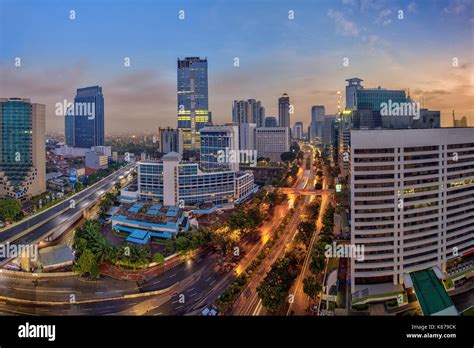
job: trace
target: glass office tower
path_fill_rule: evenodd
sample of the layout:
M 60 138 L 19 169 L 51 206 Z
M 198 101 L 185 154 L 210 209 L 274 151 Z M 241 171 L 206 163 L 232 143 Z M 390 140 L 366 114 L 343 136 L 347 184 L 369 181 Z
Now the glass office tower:
M 178 127 L 183 133 L 184 150 L 196 150 L 200 148 L 200 129 L 207 125 L 208 123 L 212 123 L 211 114 L 208 109 L 208 85 L 207 58 L 202 59 L 198 57 L 187 57 L 183 59 L 178 59 L 177 66 L 177 97 L 178 119 Z
M 65 117 L 65 125 L 66 145 L 81 148 L 90 148 L 94 146 L 101 146 L 105 145 L 104 112 L 104 100 L 102 92 L 102 87 L 98 86 L 91 86 L 77 89 L 77 93 L 75 98 L 73 107 Z
M 45 106 L 41 104 L 31 103 L 29 99 L 15 98 L 1 98 L 0 103 L 0 196 L 6 196 L 18 199 L 39 194 L 45 191 L 46 187 L 45 171 Z

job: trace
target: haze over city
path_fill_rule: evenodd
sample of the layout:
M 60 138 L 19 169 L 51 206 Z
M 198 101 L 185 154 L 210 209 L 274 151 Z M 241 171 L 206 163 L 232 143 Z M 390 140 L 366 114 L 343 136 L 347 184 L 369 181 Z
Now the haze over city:
M 243 1 L 235 2 L 221 1 L 143 2 L 137 7 L 133 2 L 91 1 L 72 2 L 44 1 L 39 8 L 34 1 L 1 1 L 0 6 L 0 36 L 17 38 L 0 42 L 0 96 L 29 97 L 32 101 L 46 104 L 47 132 L 64 132 L 64 119 L 54 115 L 55 103 L 72 100 L 78 87 L 102 85 L 105 102 L 106 134 L 150 131 L 161 126 L 176 126 L 176 63 L 178 57 L 195 56 L 207 57 L 209 64 L 209 105 L 215 124 L 231 121 L 232 100 L 258 97 L 269 116 L 277 116 L 277 100 L 284 92 L 288 93 L 294 106 L 293 121 L 309 122 L 312 104 L 325 105 L 327 114 L 335 114 L 337 107 L 337 91 L 344 93 L 345 79 L 353 77 L 363 78 L 365 86 L 410 90 L 411 97 L 433 110 L 440 110 L 443 126 L 451 126 L 453 108 L 458 118 L 466 115 L 471 126 L 474 120 L 473 2 L 466 0 L 413 2 L 409 1 L 344 0 L 340 1 Z M 21 58 L 21 68 L 14 65 L 17 57 Z M 124 66 L 124 58 L 130 58 L 130 66 Z M 70 19 L 70 10 L 75 10 L 75 20 Z M 179 10 L 184 10 L 184 19 L 179 18 Z M 348 60 L 349 66 L 342 66 L 345 56 Z M 399 19 L 399 10 L 403 10 L 403 19 Z M 289 11 L 293 11 L 294 19 L 289 19 Z M 457 66 L 453 66 L 453 59 L 457 59 Z M 240 66 L 234 66 L 236 57 Z

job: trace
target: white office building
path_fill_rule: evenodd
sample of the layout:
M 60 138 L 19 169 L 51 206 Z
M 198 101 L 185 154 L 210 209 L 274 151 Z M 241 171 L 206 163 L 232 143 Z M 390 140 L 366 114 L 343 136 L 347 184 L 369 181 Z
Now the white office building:
M 444 273 L 451 260 L 466 256 L 474 250 L 474 128 L 441 128 L 437 129 L 371 130 L 351 130 L 350 163 L 351 223 L 351 244 L 365 246 L 364 260 L 351 259 L 351 293 L 363 291 L 370 294 L 374 288 L 384 286 L 387 291 L 400 289 L 404 274 L 436 266 Z
M 285 152 L 289 152 L 290 142 L 289 127 L 263 127 L 256 129 L 256 145 L 257 153 L 258 157 L 262 157 L 269 158 L 271 162 L 276 162 L 281 161 L 280 155 Z

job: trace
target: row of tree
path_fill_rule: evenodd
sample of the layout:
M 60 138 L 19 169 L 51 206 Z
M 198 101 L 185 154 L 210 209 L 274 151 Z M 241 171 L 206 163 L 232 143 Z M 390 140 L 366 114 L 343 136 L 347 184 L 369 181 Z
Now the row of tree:
M 326 261 L 325 251 L 326 245 L 331 244 L 333 239 L 332 232 L 334 225 L 334 208 L 332 205 L 328 205 L 322 220 L 323 227 L 320 232 L 320 237 L 316 244 L 314 245 L 311 256 L 310 270 L 312 274 L 307 277 L 303 280 L 303 290 L 310 298 L 314 299 L 322 289 L 322 272 L 326 265 Z
M 310 245 L 311 239 L 316 230 L 315 219 L 311 218 L 300 222 L 297 227 L 297 233 L 289 249 L 282 258 L 278 259 L 272 266 L 270 270 L 257 288 L 257 292 L 262 301 L 262 304 L 269 310 L 275 313 L 280 310 L 288 297 L 288 293 L 301 270 Z M 319 206 L 316 204 L 307 207 L 307 211 L 309 210 L 311 216 L 318 214 L 312 210 L 319 210 Z
M 248 267 L 233 281 L 219 297 L 216 304 L 221 313 L 227 311 L 233 304 L 242 291 L 248 283 L 254 273 L 260 266 L 265 258 L 267 257 L 282 235 L 294 214 L 294 209 L 290 209 L 287 214 L 283 219 L 278 228 L 259 253 L 252 261 Z

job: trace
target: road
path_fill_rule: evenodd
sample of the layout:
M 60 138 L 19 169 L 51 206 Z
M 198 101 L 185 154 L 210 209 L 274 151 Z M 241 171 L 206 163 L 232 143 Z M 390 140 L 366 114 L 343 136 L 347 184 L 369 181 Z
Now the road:
M 75 217 L 79 216 L 84 209 L 94 204 L 101 196 L 105 192 L 111 189 L 123 174 L 133 168 L 134 164 L 129 164 L 93 185 L 87 188 L 75 195 L 70 197 L 54 206 L 0 232 L 0 243 L 5 244 L 26 246 L 40 241 L 46 237 L 56 229 L 59 228 L 66 230 L 70 225 Z M 0 265 L 4 265 L 10 259 L 5 257 L 0 257 Z M 69 203 L 74 199 L 74 207 Z M 67 220 L 68 224 L 64 224 Z
M 251 279 L 234 304 L 232 312 L 233 315 L 260 315 L 265 314 L 266 311 L 262 304 L 257 292 L 256 289 L 265 276 L 271 268 L 275 261 L 285 255 L 286 247 L 294 238 L 297 232 L 297 225 L 301 220 L 301 216 L 307 203 L 311 200 L 310 196 L 305 196 L 302 203 L 297 206 L 294 214 L 287 226 L 280 239 L 269 254 L 262 263 L 256 272 L 253 274 Z M 312 183 L 312 169 L 311 167 L 309 178 L 304 175 L 300 175 L 296 181 L 294 187 L 299 187 L 302 180 L 308 179 L 308 183 Z M 305 154 L 305 156 L 300 172 L 304 172 L 306 161 L 312 162 L 312 151 L 309 154 Z

